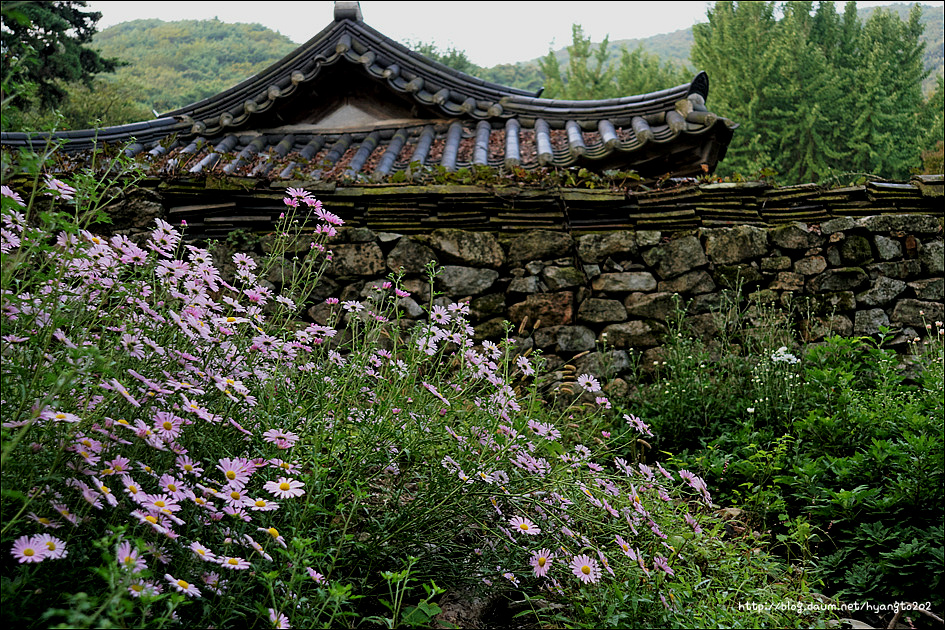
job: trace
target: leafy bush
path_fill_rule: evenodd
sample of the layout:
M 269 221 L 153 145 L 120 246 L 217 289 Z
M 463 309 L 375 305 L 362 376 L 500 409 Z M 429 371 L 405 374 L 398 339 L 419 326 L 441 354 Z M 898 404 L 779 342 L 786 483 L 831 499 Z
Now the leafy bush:
M 830 338 L 802 349 L 790 340 L 789 320 L 752 306 L 747 310 L 731 309 L 717 313 L 721 336 L 712 346 L 686 335 L 684 322 L 676 326 L 654 383 L 640 386 L 637 403 L 646 411 L 657 434 L 673 436 L 660 442 L 663 449 L 680 448 L 674 460 L 678 465 L 698 470 L 715 487 L 718 503 L 745 509 L 747 525 L 770 534 L 769 543 L 787 558 L 805 568 L 805 579 L 823 584 L 826 592 L 847 601 L 888 603 L 904 600 L 926 602 L 939 611 L 942 606 L 940 569 L 943 557 L 942 523 L 945 456 L 943 452 L 943 331 L 941 322 L 928 324 L 928 339 L 914 348 L 908 371 L 895 351 L 883 348 L 886 338 Z

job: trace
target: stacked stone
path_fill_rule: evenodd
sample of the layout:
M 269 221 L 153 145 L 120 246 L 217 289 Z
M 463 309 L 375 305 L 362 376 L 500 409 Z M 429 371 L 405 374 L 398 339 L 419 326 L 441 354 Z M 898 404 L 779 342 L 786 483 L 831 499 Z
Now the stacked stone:
M 770 228 L 748 226 L 709 228 L 682 232 L 616 231 L 573 236 L 565 232 L 536 230 L 512 236 L 441 228 L 428 234 L 407 236 L 358 228 L 342 228 L 332 245 L 333 259 L 316 298 L 364 299 L 392 272 L 404 272 L 404 286 L 413 296 L 400 299 L 406 323 L 427 317 L 421 305 L 430 302 L 432 288 L 442 294 L 432 301 L 436 304 L 468 300 L 478 340 L 504 336 L 508 320 L 522 345 L 541 349 L 555 366 L 578 357 L 580 369 L 601 374 L 603 363 L 612 367 L 610 377 L 631 366 L 627 352 L 658 348 L 677 309 L 683 306 L 694 332 L 710 338 L 715 332 L 711 310 L 720 304 L 722 290 L 738 288 L 752 300 L 786 305 L 806 303 L 805 333 L 814 341 L 829 334 L 873 335 L 884 325 L 898 332 L 900 342 L 923 335 L 925 324 L 944 319 L 942 219 L 926 215 L 881 215 L 858 218 L 836 218 L 820 224 L 792 223 Z M 326 321 L 329 307 L 318 304 L 308 312 L 315 321 Z M 431 288 L 426 270 L 431 261 L 442 269 Z M 605 345 L 610 355 L 603 357 L 597 352 Z M 278 273 L 268 280 L 279 285 Z

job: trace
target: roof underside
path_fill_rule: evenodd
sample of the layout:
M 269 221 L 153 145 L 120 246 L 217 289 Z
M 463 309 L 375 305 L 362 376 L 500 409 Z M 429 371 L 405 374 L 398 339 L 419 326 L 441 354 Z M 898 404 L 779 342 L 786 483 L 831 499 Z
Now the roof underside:
M 214 173 L 274 179 L 380 180 L 418 164 L 454 170 L 475 165 L 504 169 L 582 166 L 594 171 L 633 170 L 649 177 L 690 175 L 712 170 L 725 153 L 735 124 L 706 110 L 708 78 L 700 72 L 691 83 L 654 93 L 597 101 L 544 100 L 525 91 L 486 82 L 433 62 L 380 34 L 359 19 L 360 13 L 336 6 L 352 3 L 336 3 L 335 21 L 301 47 L 266 70 L 224 92 L 150 121 L 110 128 L 59 133 L 68 164 L 78 164 L 94 146 L 130 144 L 124 151 L 150 163 L 150 172 L 176 177 Z M 4 146 L 20 146 L 48 140 L 44 134 L 3 133 Z

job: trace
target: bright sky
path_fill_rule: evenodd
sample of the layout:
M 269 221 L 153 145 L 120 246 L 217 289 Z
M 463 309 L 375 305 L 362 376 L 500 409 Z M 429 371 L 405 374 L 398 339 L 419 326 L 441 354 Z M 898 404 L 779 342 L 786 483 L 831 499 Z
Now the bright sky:
M 571 43 L 571 25 L 577 22 L 596 43 L 609 34 L 611 41 L 642 38 L 687 28 L 698 22 L 706 21 L 706 9 L 715 3 L 690 1 L 550 2 L 473 1 L 455 2 L 376 1 L 368 0 L 360 3 L 365 22 L 387 36 L 402 42 L 432 42 L 442 49 L 454 47 L 465 51 L 472 62 L 484 67 L 533 59 L 545 55 L 550 47 L 561 48 Z M 260 23 L 287 36 L 296 43 L 303 43 L 327 26 L 333 19 L 333 1 L 204 2 L 172 1 L 131 2 L 124 1 L 90 1 L 87 8 L 103 13 L 98 29 L 134 19 L 155 18 L 167 21 L 217 18 L 224 22 Z M 858 6 L 877 6 L 891 3 L 887 2 L 858 2 Z M 942 10 L 945 1 L 925 2 Z M 842 11 L 844 3 L 838 2 L 838 11 Z

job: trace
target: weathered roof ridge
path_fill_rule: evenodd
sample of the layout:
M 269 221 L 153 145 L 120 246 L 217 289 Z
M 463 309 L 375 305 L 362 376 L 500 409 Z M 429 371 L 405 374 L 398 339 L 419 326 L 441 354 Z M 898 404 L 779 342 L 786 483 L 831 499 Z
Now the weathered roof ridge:
M 334 22 L 297 49 L 265 70 L 217 95 L 169 112 L 163 115 L 178 117 L 193 123 L 193 133 L 212 134 L 221 132 L 224 128 L 242 126 L 254 114 L 268 110 L 276 101 L 290 97 L 303 85 L 315 79 L 323 68 L 344 61 L 360 66 L 373 79 L 385 82 L 389 88 L 447 116 L 499 121 L 518 116 L 544 119 L 552 128 L 563 128 L 568 120 L 621 116 L 627 124 L 633 116 L 644 116 L 672 109 L 675 103 L 694 95 L 695 111 L 705 111 L 704 103 L 708 93 L 708 77 L 701 71 L 691 82 L 652 93 L 615 98 L 583 101 L 538 98 L 532 92 L 486 81 L 430 60 L 383 35 L 362 21 L 346 20 Z

